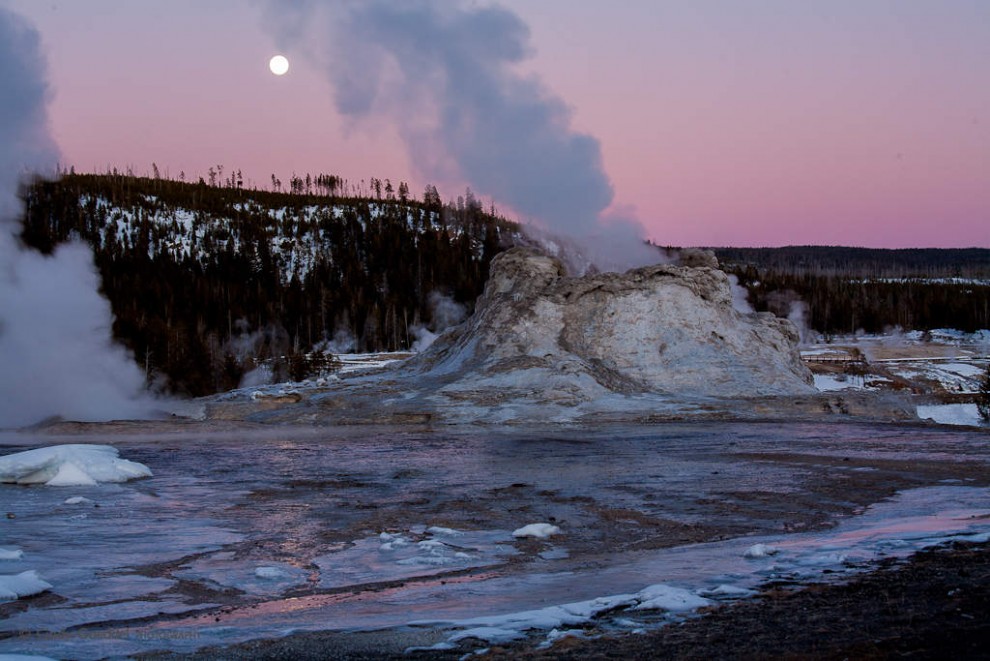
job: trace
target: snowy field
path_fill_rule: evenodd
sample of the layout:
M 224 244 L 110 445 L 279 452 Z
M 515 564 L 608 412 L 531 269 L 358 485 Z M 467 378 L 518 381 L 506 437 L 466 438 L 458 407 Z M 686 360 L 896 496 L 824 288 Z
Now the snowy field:
M 916 427 L 849 425 L 708 423 L 625 428 L 468 432 L 362 428 L 349 430 L 279 429 L 253 435 L 232 432 L 195 437 L 118 438 L 115 449 L 36 451 L 54 439 L 16 436 L 17 446 L 0 447 L 0 512 L 5 512 L 0 552 L 0 654 L 39 654 L 57 658 L 96 659 L 167 649 L 181 651 L 316 630 L 381 630 L 410 647 L 473 649 L 526 637 L 547 644 L 566 635 L 590 636 L 662 626 L 709 604 L 745 597 L 766 580 L 793 582 L 828 580 L 866 568 L 874 559 L 905 554 L 948 539 L 990 538 L 990 449 L 982 432 Z
M 976 426 L 982 425 L 975 403 L 955 400 L 972 399 L 978 391 L 990 363 L 990 331 L 984 330 L 972 334 L 950 329 L 942 329 L 925 333 L 916 331 L 881 335 L 859 335 L 834 337 L 829 343 L 819 342 L 802 347 L 801 356 L 814 373 L 815 385 L 822 392 L 861 391 L 898 391 L 922 396 L 923 402 L 917 406 L 918 416 L 941 424 Z

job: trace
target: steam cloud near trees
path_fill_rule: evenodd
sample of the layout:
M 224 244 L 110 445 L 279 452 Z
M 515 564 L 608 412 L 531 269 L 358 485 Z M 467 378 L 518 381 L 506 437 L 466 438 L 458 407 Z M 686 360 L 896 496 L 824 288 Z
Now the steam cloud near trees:
M 266 24 L 273 28 L 279 47 L 306 56 L 322 68 L 333 87 L 338 112 L 354 120 L 383 120 L 396 127 L 424 178 L 442 180 L 462 180 L 517 212 L 523 219 L 551 234 L 567 236 L 584 258 L 566 255 L 573 270 L 593 264 L 600 270 L 620 270 L 661 261 L 660 252 L 644 243 L 645 230 L 636 220 L 608 215 L 615 194 L 604 170 L 599 140 L 572 129 L 568 106 L 535 77 L 524 75 L 517 68 L 532 52 L 528 27 L 512 12 L 500 7 L 470 4 L 454 0 L 337 0 L 333 1 L 295 0 L 269 3 Z
M 16 191 L 27 173 L 44 173 L 54 168 L 59 152 L 48 131 L 47 104 L 49 94 L 38 32 L 10 10 L 0 8 L 0 366 L 0 427 L 26 425 L 54 415 L 86 421 L 147 416 L 154 406 L 146 394 L 143 375 L 125 349 L 112 343 L 110 305 L 98 293 L 99 284 L 89 247 L 79 244 L 62 245 L 50 258 L 22 247 L 18 239 L 21 204 Z

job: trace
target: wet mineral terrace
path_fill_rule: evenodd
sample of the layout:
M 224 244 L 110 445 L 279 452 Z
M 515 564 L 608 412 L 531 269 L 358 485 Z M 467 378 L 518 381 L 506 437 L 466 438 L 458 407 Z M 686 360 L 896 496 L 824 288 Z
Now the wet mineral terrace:
M 886 555 L 905 554 L 942 538 L 990 533 L 990 438 L 986 433 L 921 426 L 751 423 L 689 423 L 631 427 L 514 429 L 276 428 L 258 431 L 121 433 L 83 439 L 119 447 L 122 457 L 149 465 L 155 476 L 122 484 L 65 488 L 0 485 L 0 547 L 23 550 L 21 560 L 0 560 L 0 575 L 35 570 L 54 587 L 44 594 L 0 604 L 0 653 L 30 653 L 73 658 L 98 658 L 168 650 L 181 652 L 309 631 L 401 631 L 399 637 L 381 634 L 393 646 L 442 643 L 477 621 L 505 628 L 504 615 L 633 592 L 662 583 L 710 596 L 739 594 L 766 581 L 804 581 L 855 569 Z M 644 627 L 667 616 L 630 618 L 621 607 L 607 619 L 594 610 L 584 627 Z M 17 434 L 0 453 L 82 439 Z M 512 532 L 530 523 L 549 523 L 561 532 L 546 538 L 514 537 Z M 765 558 L 749 551 L 759 543 L 772 551 Z

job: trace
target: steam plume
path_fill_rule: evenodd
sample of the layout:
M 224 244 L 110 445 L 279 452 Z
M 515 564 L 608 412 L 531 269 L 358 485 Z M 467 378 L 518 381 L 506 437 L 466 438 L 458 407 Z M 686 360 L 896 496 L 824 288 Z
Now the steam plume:
M 110 339 L 110 310 L 107 301 L 97 294 L 98 280 L 89 250 L 83 245 L 62 246 L 52 258 L 22 248 L 17 239 L 20 204 L 15 192 L 26 173 L 51 170 L 57 159 L 57 150 L 48 130 L 46 107 L 48 92 L 38 33 L 18 16 L 0 6 L 0 427 L 26 425 L 54 415 L 86 421 L 146 415 L 151 405 L 143 396 L 144 376 L 122 348 L 113 345 Z
M 430 180 L 465 179 L 476 189 L 543 225 L 550 232 L 571 236 L 600 269 L 626 268 L 659 261 L 659 254 L 642 243 L 643 229 L 635 220 L 603 217 L 613 198 L 612 185 L 603 170 L 600 146 L 596 138 L 573 131 L 567 106 L 537 79 L 520 74 L 516 67 L 531 55 L 529 28 L 513 13 L 497 6 L 480 6 L 455 0 L 290 0 L 270 3 L 268 24 L 274 26 L 279 48 L 300 50 L 319 64 L 332 83 L 338 110 L 349 118 L 381 117 L 397 127 L 421 175 Z

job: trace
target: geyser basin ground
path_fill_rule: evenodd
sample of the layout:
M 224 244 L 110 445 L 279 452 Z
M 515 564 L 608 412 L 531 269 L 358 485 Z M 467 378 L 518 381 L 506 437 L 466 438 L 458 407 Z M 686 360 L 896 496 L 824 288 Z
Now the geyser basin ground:
M 685 594 L 717 601 L 773 578 L 795 581 L 818 579 L 824 570 L 841 572 L 886 555 L 904 554 L 951 535 L 990 533 L 990 451 L 983 433 L 906 426 L 728 423 L 700 423 L 634 427 L 440 430 L 363 427 L 345 430 L 284 428 L 257 432 L 159 434 L 95 438 L 152 469 L 154 477 L 126 483 L 73 488 L 0 485 L 4 549 L 22 551 L 20 558 L 0 561 L 0 575 L 34 570 L 53 587 L 48 593 L 0 604 L 0 653 L 36 653 L 55 657 L 98 658 L 162 650 L 187 651 L 309 631 L 335 631 L 345 641 L 357 630 L 376 630 L 369 643 L 387 651 L 447 642 L 476 629 L 508 635 L 560 620 L 559 605 L 569 604 L 569 625 L 598 630 L 629 630 L 662 622 L 670 612 L 636 608 L 660 594 L 665 609 Z M 532 523 L 551 523 L 562 531 L 546 539 L 514 538 L 511 532 Z M 58 438 L 18 435 L 4 453 L 60 442 Z M 763 557 L 745 557 L 758 542 L 780 552 Z M 625 611 L 595 615 L 601 603 L 623 603 Z

